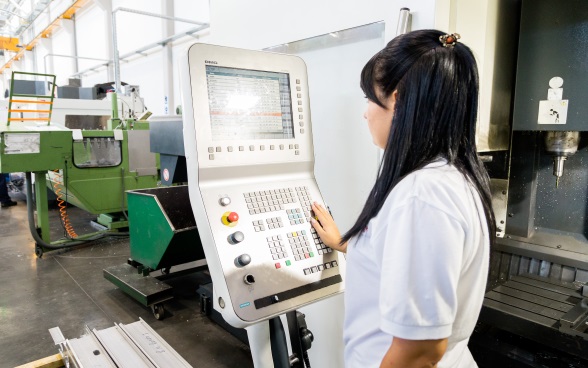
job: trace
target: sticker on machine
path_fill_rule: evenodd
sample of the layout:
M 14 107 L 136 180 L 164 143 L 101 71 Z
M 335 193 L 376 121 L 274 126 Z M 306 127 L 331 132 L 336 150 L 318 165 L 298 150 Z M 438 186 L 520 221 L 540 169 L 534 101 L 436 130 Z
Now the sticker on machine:
M 563 88 L 564 81 L 562 77 L 554 76 L 549 81 L 549 86 L 547 96 L 547 100 L 541 100 L 539 104 L 538 120 L 538 124 L 561 125 L 566 124 L 567 120 L 568 104 L 568 100 L 563 100 Z
M 568 100 L 543 100 L 539 102 L 538 124 L 562 125 L 566 124 L 567 120 L 568 104 Z
M 6 133 L 4 142 L 5 146 L 4 151 L 5 154 L 25 154 L 40 153 L 40 133 Z
M 163 177 L 164 181 L 169 181 L 169 171 L 166 167 L 163 172 Z

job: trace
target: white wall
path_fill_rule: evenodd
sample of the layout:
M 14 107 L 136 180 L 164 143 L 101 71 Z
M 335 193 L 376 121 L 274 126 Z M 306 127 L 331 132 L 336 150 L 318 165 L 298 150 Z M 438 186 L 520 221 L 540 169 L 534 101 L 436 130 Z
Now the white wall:
M 400 7 L 406 6 L 410 8 L 413 15 L 413 26 L 420 28 L 428 24 L 430 28 L 433 23 L 435 4 L 435 0 L 366 0 L 362 1 L 352 0 L 301 0 L 293 2 L 270 0 L 240 1 L 236 0 L 216 0 L 211 3 L 211 42 L 223 45 L 255 49 L 259 49 L 291 41 L 299 40 L 322 34 L 383 20 L 387 25 L 387 39 L 394 37 Z
M 83 57 L 102 59 L 109 59 L 107 35 L 110 33 L 104 29 L 106 22 L 106 14 L 99 6 L 94 5 L 86 7 L 76 14 L 76 31 L 78 56 Z M 83 86 L 91 86 L 97 83 L 108 81 L 108 74 L 104 67 L 99 73 L 93 73 L 82 79 Z M 78 60 L 79 72 L 95 66 L 101 61 L 93 60 L 82 60 Z
M 68 29 L 62 26 L 51 36 L 52 50 L 52 54 L 63 55 L 74 55 L 74 45 L 72 40 L 73 36 L 73 20 L 62 20 Z M 47 56 L 48 72 L 57 76 L 56 81 L 57 85 L 66 85 L 69 76 L 75 72 L 75 59 L 53 56 Z M 43 65 L 44 58 L 41 58 L 39 66 L 39 71 L 43 73 Z M 46 52 L 42 55 L 45 56 Z

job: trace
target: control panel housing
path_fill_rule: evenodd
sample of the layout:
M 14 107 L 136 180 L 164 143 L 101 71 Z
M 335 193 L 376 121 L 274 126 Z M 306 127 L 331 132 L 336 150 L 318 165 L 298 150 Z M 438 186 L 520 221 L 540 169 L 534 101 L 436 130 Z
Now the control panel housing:
M 306 67 L 302 59 L 295 56 L 201 44 L 193 44 L 181 60 L 181 69 L 184 139 L 189 185 L 190 199 L 212 278 L 219 310 L 227 322 L 237 327 L 245 327 L 344 291 L 344 256 L 324 245 L 310 224 L 312 201 L 325 205 L 314 176 L 314 155 Z

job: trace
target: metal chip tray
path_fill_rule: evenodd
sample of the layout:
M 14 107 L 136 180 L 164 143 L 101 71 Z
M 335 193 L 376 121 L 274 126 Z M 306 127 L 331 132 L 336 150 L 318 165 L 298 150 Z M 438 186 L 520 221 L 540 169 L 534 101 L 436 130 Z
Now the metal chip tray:
M 189 368 L 193 367 L 187 362 L 159 335 L 141 318 L 140 320 L 127 325 L 119 324 L 103 330 L 87 330 L 87 334 L 77 339 L 65 339 L 58 327 L 49 330 L 63 357 L 66 367 L 83 368 Z

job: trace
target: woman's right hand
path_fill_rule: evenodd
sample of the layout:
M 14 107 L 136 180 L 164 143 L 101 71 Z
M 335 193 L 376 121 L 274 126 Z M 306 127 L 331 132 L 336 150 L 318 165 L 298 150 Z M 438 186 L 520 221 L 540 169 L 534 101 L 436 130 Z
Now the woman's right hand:
M 345 253 L 347 249 L 347 243 L 341 245 L 341 234 L 329 211 L 316 202 L 313 202 L 312 209 L 316 218 L 311 217 L 311 224 L 325 245 L 335 250 L 340 251 Z

